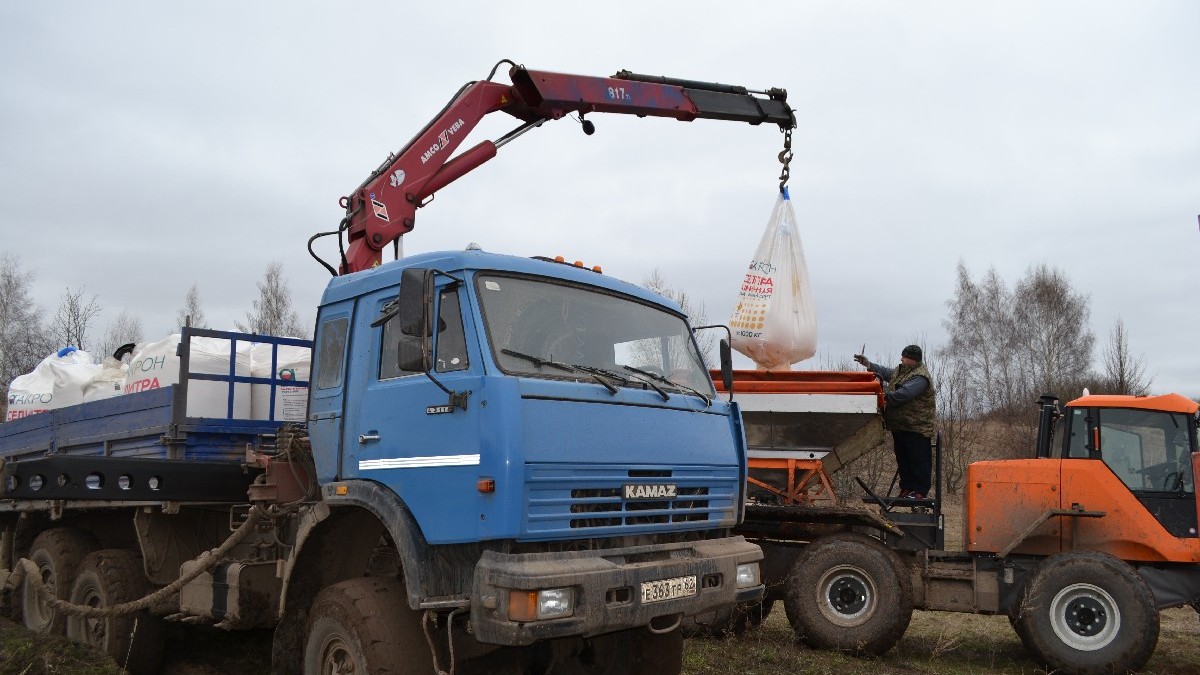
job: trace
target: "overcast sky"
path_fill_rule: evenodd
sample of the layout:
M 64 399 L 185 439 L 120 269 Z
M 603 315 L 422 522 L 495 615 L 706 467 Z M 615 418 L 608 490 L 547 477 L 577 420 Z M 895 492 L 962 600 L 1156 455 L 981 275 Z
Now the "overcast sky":
M 945 342 L 944 317 L 960 259 L 978 279 L 991 265 L 1012 285 L 1032 264 L 1057 265 L 1090 300 L 1097 356 L 1118 316 L 1154 378 L 1154 390 L 1200 395 L 1200 361 L 1197 356 L 1200 231 L 1200 2 L 810 2 L 775 3 L 685 2 L 504 3 L 126 2 L 7 2 L 0 7 L 0 250 L 18 252 L 42 306 L 51 313 L 64 289 L 84 287 L 105 306 L 96 334 L 123 309 L 141 318 L 148 339 L 168 334 L 189 287 L 196 282 L 209 323 L 224 329 L 245 316 L 267 263 L 280 259 L 304 322 L 311 322 L 328 275 L 304 250 L 310 234 L 335 228 L 342 214 L 337 202 L 423 126 L 464 82 L 481 79 L 503 57 L 536 69 L 604 76 L 623 70 L 786 90 L 797 114 L 791 187 L 817 306 L 820 349 L 812 367 L 846 358 L 866 343 L 868 355 L 893 364 L 901 347 L 916 338 L 934 350 Z M 571 120 L 548 124 L 500 150 L 498 158 L 438 194 L 404 242 L 407 254 L 478 244 L 492 252 L 579 258 L 636 283 L 654 270 L 704 304 L 710 321 L 725 323 L 775 200 L 782 137 L 776 127 L 595 115 L 596 135 L 587 138 Z M 490 118 L 466 142 L 496 138 L 513 124 Z

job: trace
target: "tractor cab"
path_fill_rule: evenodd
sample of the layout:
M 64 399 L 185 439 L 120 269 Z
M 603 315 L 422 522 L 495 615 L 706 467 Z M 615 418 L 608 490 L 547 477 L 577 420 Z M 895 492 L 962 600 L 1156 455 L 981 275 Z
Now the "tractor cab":
M 1149 397 L 1098 395 L 1085 396 L 1068 403 L 1059 421 L 1059 431 L 1055 445 L 1056 454 L 1064 460 L 1099 459 L 1134 495 L 1168 532 L 1178 537 L 1197 537 L 1197 506 L 1195 496 L 1195 472 L 1193 454 L 1197 452 L 1197 403 L 1177 394 Z

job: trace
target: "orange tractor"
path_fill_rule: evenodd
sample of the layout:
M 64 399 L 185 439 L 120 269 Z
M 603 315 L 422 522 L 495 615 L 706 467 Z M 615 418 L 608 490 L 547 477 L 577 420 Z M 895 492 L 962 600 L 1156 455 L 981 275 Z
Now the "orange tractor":
M 762 602 L 713 619 L 708 627 L 739 630 L 762 620 L 776 601 L 782 601 L 794 630 L 808 645 L 860 653 L 884 653 L 905 633 L 913 609 L 1007 615 L 1026 648 L 1048 668 L 1065 673 L 1124 672 L 1142 667 L 1156 648 L 1160 609 L 1188 605 L 1200 608 L 1200 541 L 1194 476 L 1197 470 L 1197 403 L 1181 396 L 1085 396 L 1061 406 L 1053 395 L 1039 398 L 1039 431 L 1033 458 L 974 462 L 968 469 L 964 487 L 964 551 L 944 551 L 939 447 L 935 453 L 935 491 L 931 499 L 915 500 L 875 495 L 860 481 L 865 495 L 851 502 L 835 495 L 829 476 L 882 439 L 879 390 L 868 374 L 740 371 L 734 376 L 733 399 L 741 404 L 750 452 L 746 516 L 741 532 L 764 549 L 763 576 L 768 589 Z

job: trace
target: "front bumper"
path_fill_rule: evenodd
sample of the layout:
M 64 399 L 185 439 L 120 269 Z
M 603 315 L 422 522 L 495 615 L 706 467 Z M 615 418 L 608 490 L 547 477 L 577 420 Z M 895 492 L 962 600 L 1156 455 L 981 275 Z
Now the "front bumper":
M 613 631 L 649 625 L 659 628 L 677 623 L 677 619 L 761 598 L 765 588 L 761 585 L 740 589 L 735 586 L 737 565 L 762 560 L 762 549 L 738 536 L 720 539 L 591 551 L 552 553 L 506 554 L 486 551 L 476 567 L 472 593 L 471 621 L 475 638 L 483 643 L 520 647 L 547 639 L 571 636 L 587 637 Z M 510 591 L 527 591 L 566 587 L 574 590 L 574 615 L 560 619 L 520 622 L 509 619 L 508 604 Z M 698 578 L 696 595 L 643 603 L 639 592 L 642 583 L 694 575 Z

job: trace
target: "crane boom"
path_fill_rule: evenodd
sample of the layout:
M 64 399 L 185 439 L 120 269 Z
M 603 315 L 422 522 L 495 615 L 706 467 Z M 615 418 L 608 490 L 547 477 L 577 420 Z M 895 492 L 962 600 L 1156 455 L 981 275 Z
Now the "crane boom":
M 667 117 L 683 121 L 706 119 L 775 124 L 786 132 L 795 127 L 795 117 L 782 88 L 755 92 L 739 86 L 619 72 L 611 77 L 584 76 L 532 70 L 514 64 L 509 72 L 510 85 L 484 80 L 465 84 L 441 112 L 422 129 L 402 150 L 389 156 L 353 193 L 341 200 L 347 214 L 336 234 L 346 231 L 348 242 L 339 271 L 342 275 L 380 265 L 382 249 L 414 228 L 415 212 L 432 194 L 494 157 L 501 146 L 542 123 L 576 113 L 582 116 L 595 112 Z M 496 141 L 484 140 L 454 157 L 450 157 L 486 115 L 502 111 L 522 121 L 521 125 Z

